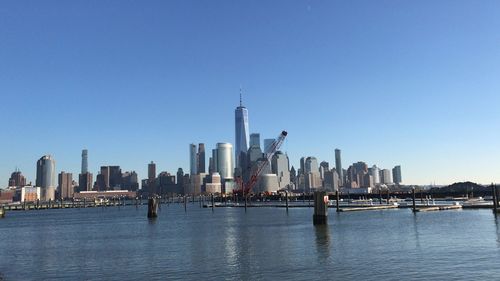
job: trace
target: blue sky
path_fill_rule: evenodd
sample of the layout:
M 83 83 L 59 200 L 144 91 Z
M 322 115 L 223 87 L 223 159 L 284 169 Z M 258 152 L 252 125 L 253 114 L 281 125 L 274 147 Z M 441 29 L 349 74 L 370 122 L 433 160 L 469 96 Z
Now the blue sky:
M 251 132 L 260 132 L 263 138 L 275 137 L 283 128 L 290 132 L 283 149 L 296 167 L 301 156 L 312 156 L 334 163 L 334 148 L 342 148 L 344 166 L 360 160 L 386 168 L 402 165 L 404 182 L 416 184 L 445 184 L 466 179 L 485 183 L 500 182 L 500 147 L 496 144 L 500 136 L 500 16 L 500 2 L 487 0 L 421 1 L 233 1 L 33 1 L 8 0 L 0 2 L 0 153 L 0 186 L 6 186 L 9 175 L 17 167 L 34 183 L 36 160 L 44 154 L 52 154 L 57 161 L 56 168 L 77 174 L 80 168 L 80 149 L 89 148 L 89 167 L 95 174 L 101 165 L 121 165 L 123 170 L 136 170 L 142 179 L 146 177 L 147 163 L 154 160 L 158 165 L 157 170 L 175 172 L 179 166 L 188 169 L 188 143 L 204 142 L 210 150 L 218 142 L 234 142 L 234 109 L 238 104 L 240 85 L 244 90 L 244 104 L 249 108 Z

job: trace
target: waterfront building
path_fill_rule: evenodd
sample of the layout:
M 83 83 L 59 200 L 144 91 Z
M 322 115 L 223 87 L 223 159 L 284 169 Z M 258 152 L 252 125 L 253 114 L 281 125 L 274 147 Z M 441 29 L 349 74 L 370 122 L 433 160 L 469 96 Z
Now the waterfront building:
M 205 173 L 200 173 L 196 175 L 191 175 L 190 180 L 190 185 L 189 194 L 194 195 L 196 196 L 201 194 L 202 190 L 203 182 L 206 175 Z
M 398 185 L 402 183 L 401 168 L 401 166 L 399 165 L 397 166 L 395 166 L 392 171 L 393 179 L 394 184 L 396 184 Z
M 209 180 L 206 184 L 205 192 L 209 194 L 218 194 L 222 193 L 222 186 L 221 177 L 219 173 L 214 173 L 210 175 Z
M 82 159 L 81 168 L 81 174 L 85 174 L 88 173 L 88 151 L 87 149 L 83 149 L 82 152 L 82 156 L 81 154 Z
M 240 105 L 236 108 L 235 113 L 235 162 L 235 166 L 239 171 L 243 171 L 246 165 L 246 155 L 248 151 L 249 147 L 249 129 L 248 112 L 247 108 L 243 106 L 240 93 Z
M 287 155 L 280 151 L 278 151 L 273 155 L 271 163 L 271 167 L 272 173 L 274 173 L 277 177 L 279 189 L 288 189 L 290 184 L 289 159 Z
M 41 189 L 40 187 L 26 186 L 21 188 L 21 202 L 35 202 L 38 200 L 43 200 L 41 197 Z
M 12 173 L 9 179 L 8 184 L 9 187 L 21 187 L 26 185 L 26 178 L 22 175 L 21 171 L 20 171 L 16 169 L 16 171 Z
M 87 173 L 81 174 L 79 175 L 79 179 L 78 186 L 79 186 L 78 190 L 79 192 L 84 191 L 90 191 L 92 190 L 93 174 L 88 172 Z
M 41 188 L 41 199 L 46 201 L 51 200 L 55 200 L 56 175 L 55 168 L 55 161 L 51 155 L 46 155 L 42 157 L 37 161 L 37 169 L 36 186 Z
M 167 172 L 161 172 L 158 176 L 158 181 L 159 193 L 163 195 L 170 194 L 170 195 L 175 194 L 179 194 L 179 191 L 177 187 L 176 181 L 176 177 Z
M 375 165 L 371 168 L 370 169 L 370 174 L 373 178 L 373 182 L 376 186 L 377 185 L 381 183 L 380 178 L 380 169 Z
M 384 169 L 380 171 L 380 179 L 382 184 L 391 184 L 393 183 L 391 175 L 391 171 L 388 169 Z
M 127 171 L 122 174 L 121 189 L 121 190 L 134 191 L 134 192 L 138 190 L 139 188 L 138 174 L 134 171 L 130 171 L 130 172 Z
M 340 186 L 343 186 L 344 182 L 344 171 L 342 168 L 341 154 L 341 150 L 339 149 L 335 149 L 335 167 L 339 177 L 340 181 Z
M 59 173 L 58 178 L 58 189 L 59 195 L 61 200 L 72 198 L 74 194 L 73 180 L 72 175 L 71 173 L 67 173 L 63 171 Z
M 259 185 L 260 185 L 259 190 L 261 192 L 271 193 L 275 193 L 280 189 L 278 181 L 278 178 L 276 174 L 263 174 L 260 176 Z
M 198 166 L 197 157 L 196 145 L 194 144 L 190 144 L 190 174 L 193 175 L 197 174 L 197 170 Z

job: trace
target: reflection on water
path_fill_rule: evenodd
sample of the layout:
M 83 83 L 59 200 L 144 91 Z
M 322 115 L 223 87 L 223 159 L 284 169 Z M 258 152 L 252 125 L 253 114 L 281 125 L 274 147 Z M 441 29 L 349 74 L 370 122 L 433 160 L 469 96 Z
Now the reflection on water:
M 287 214 L 284 209 L 252 208 L 246 212 L 240 208 L 218 208 L 215 212 L 190 204 L 186 214 L 183 205 L 172 204 L 163 206 L 163 210 L 155 220 L 147 220 L 147 207 L 97 208 L 11 212 L 7 218 L 0 220 L 0 253 L 7 253 L 0 258 L 0 272 L 9 280 L 187 280 L 400 280 L 402 270 L 408 280 L 483 280 L 493 276 L 500 276 L 500 268 L 496 265 L 500 257 L 500 218 L 492 215 L 491 210 L 447 211 L 415 215 L 409 210 L 395 210 L 343 213 L 330 216 L 327 225 L 314 226 L 312 222 L 312 209 L 291 208 Z
M 500 221 L 500 217 L 498 213 L 494 212 L 493 211 L 494 216 L 493 217 L 495 225 L 496 234 L 497 242 L 498 246 L 500 246 L 500 225 L 499 227 Z
M 327 225 L 316 225 L 314 226 L 315 234 L 316 250 L 319 262 L 323 264 L 329 260 L 331 251 L 330 246 L 331 248 L 330 241 L 330 235 L 329 226 Z

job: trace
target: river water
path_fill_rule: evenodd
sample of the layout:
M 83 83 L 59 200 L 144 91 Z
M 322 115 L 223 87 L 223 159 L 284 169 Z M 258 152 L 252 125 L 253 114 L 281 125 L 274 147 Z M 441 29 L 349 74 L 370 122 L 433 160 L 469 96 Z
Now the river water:
M 496 218 L 490 210 L 467 210 L 434 212 L 413 214 L 410 210 L 386 210 L 337 214 L 330 208 L 329 226 L 318 227 L 312 226 L 312 209 L 304 208 L 285 209 L 271 208 L 250 208 L 247 213 L 241 208 L 202 209 L 190 203 L 186 214 L 182 205 L 163 206 L 158 219 L 151 221 L 146 218 L 147 207 L 119 207 L 8 212 L 6 218 L 0 220 L 0 280 L 156 280 L 402 280 L 500 280 L 500 218 Z

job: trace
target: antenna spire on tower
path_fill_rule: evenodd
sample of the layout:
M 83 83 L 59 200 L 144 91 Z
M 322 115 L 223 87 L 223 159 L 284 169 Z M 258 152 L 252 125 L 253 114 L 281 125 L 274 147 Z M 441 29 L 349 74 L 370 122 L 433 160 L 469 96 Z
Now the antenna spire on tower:
M 242 104 L 242 88 L 240 85 L 240 107 L 244 106 Z

